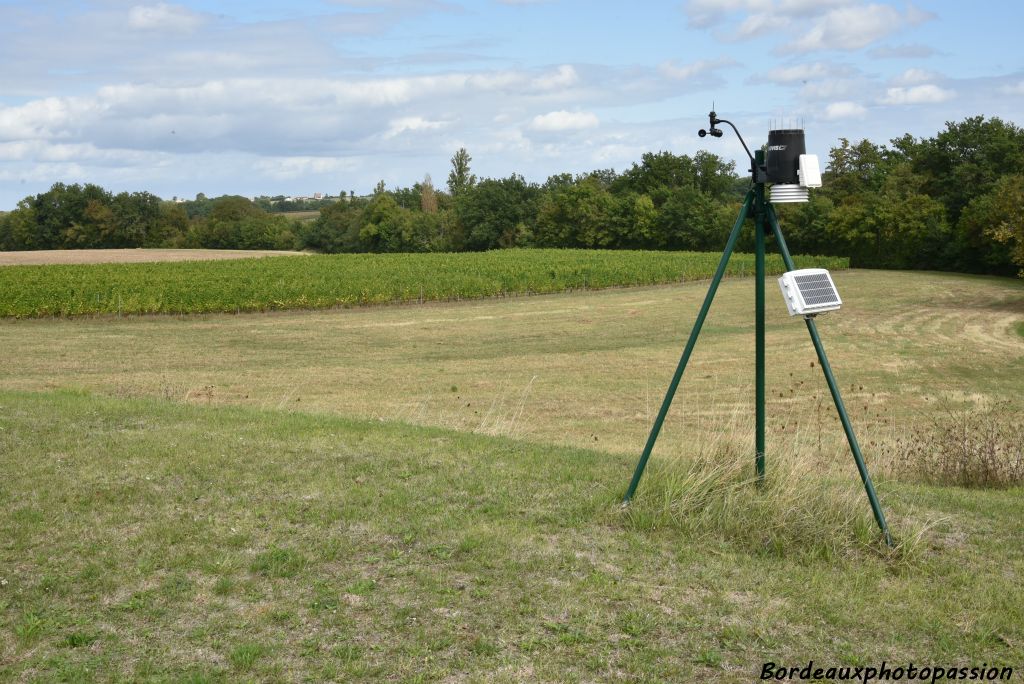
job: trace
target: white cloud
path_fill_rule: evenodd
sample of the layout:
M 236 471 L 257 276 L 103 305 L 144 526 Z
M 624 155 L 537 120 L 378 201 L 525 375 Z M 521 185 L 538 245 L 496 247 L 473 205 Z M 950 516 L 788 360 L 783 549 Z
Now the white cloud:
M 811 80 L 828 76 L 832 71 L 824 64 L 820 62 L 800 64 L 782 67 L 778 67 L 769 71 L 766 76 L 767 80 L 777 83 L 791 83 Z
M 790 18 L 774 13 L 755 13 L 746 17 L 736 31 L 736 38 L 749 38 L 754 37 L 785 28 L 791 24 Z
M 1016 96 L 1024 95 L 1024 79 L 1014 84 L 1008 84 L 1003 86 L 999 89 L 1000 93 L 1007 95 Z
M 935 55 L 937 51 L 926 45 L 910 45 L 882 46 L 871 50 L 868 55 L 876 59 L 923 59 L 931 57 Z
M 644 102 L 667 89 L 651 71 L 604 69 L 596 81 L 603 85 L 578 91 L 565 89 L 582 79 L 573 67 L 566 65 L 551 69 L 445 73 L 385 78 L 225 78 L 185 85 L 124 83 L 100 87 L 90 94 L 35 99 L 16 106 L 0 107 L 0 142 L 44 141 L 49 144 L 88 144 L 103 150 L 117 149 L 159 152 L 178 155 L 244 153 L 269 156 L 312 157 L 357 153 L 370 156 L 381 151 L 402 152 L 403 157 L 425 154 L 428 149 L 447 148 L 452 124 L 458 120 L 460 135 L 488 136 L 494 117 L 504 116 L 505 126 L 520 125 L 539 132 L 582 130 L 599 126 L 598 117 L 586 108 L 619 101 L 627 88 L 636 102 Z M 39 159 L 39 154 L 10 147 L 7 154 Z
M 787 49 L 802 52 L 822 50 L 857 50 L 877 41 L 906 26 L 923 21 L 929 17 L 910 7 L 904 15 L 890 5 L 870 4 L 865 6 L 844 6 L 829 11 L 815 21 L 809 31 L 792 43 Z
M 906 70 L 898 76 L 892 79 L 893 86 L 910 86 L 931 83 L 942 78 L 940 75 L 932 71 L 919 68 L 911 68 Z
M 50 97 L 30 101 L 21 106 L 0 108 L 0 140 L 49 139 L 69 138 L 73 135 L 72 129 L 77 121 L 96 117 L 102 109 L 102 105 L 88 98 L 72 97 Z
M 597 127 L 600 123 L 598 117 L 590 112 L 572 112 L 562 110 L 536 116 L 532 120 L 530 126 L 534 130 L 550 132 L 557 131 L 582 130 Z
M 388 129 L 384 134 L 384 138 L 392 138 L 407 132 L 438 130 L 448 125 L 448 122 L 442 121 L 431 121 L 418 116 L 400 118 L 391 121 Z
M 941 88 L 933 84 L 925 84 L 909 87 L 896 87 L 888 88 L 884 97 L 880 99 L 880 104 L 895 105 L 935 104 L 947 101 L 955 96 L 954 91 Z
M 810 82 L 804 85 L 800 91 L 800 95 L 804 100 L 825 101 L 832 101 L 850 98 L 862 93 L 867 84 L 861 79 L 843 79 L 828 79 Z
M 857 0 L 781 0 L 773 10 L 781 14 L 793 16 L 813 16 L 827 12 L 831 8 L 854 4 Z
M 688 18 L 689 25 L 696 28 L 704 28 L 720 22 L 730 15 L 740 11 L 754 12 L 771 10 L 771 0 L 689 0 L 684 8 Z
M 703 75 L 711 73 L 726 67 L 734 65 L 735 61 L 730 58 L 720 58 L 712 60 L 699 60 L 690 64 L 678 65 L 674 62 L 670 61 L 662 63 L 659 68 L 662 74 L 667 77 L 676 80 L 688 80 Z
M 295 156 L 289 157 L 276 157 L 272 159 L 263 159 L 256 161 L 253 165 L 254 170 L 260 174 L 270 178 L 284 180 L 316 175 L 335 173 L 353 169 L 356 164 L 355 160 L 332 157 Z
M 128 24 L 130 28 L 140 30 L 154 30 L 178 32 L 187 32 L 195 30 L 203 23 L 203 18 L 182 6 L 161 3 L 153 5 L 138 5 L 131 8 L 128 15 Z
M 558 90 L 566 88 L 576 84 L 579 80 L 579 76 L 572 65 L 561 65 L 555 72 L 543 75 L 534 80 L 534 84 L 538 89 L 545 90 Z
M 828 120 L 836 120 L 848 118 L 861 118 L 866 114 L 867 110 L 863 105 L 850 101 L 840 101 L 829 104 L 826 108 L 824 114 L 824 118 Z

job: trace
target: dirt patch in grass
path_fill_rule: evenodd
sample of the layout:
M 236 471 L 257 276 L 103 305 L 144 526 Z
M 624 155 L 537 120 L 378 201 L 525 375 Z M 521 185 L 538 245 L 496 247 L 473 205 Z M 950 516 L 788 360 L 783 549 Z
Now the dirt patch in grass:
M 24 265 L 71 264 L 160 262 L 167 261 L 201 261 L 252 258 L 269 256 L 302 255 L 304 252 L 263 250 L 168 249 L 83 249 L 81 250 L 48 250 L 0 252 L 0 266 Z

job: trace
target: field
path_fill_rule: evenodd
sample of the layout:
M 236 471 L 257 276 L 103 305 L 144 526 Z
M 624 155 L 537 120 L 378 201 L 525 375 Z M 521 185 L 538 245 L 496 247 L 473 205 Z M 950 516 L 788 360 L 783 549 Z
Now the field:
M 899 545 L 893 552 L 881 547 L 802 324 L 789 318 L 768 284 L 769 487 L 752 487 L 752 281 L 738 277 L 724 282 L 647 475 L 630 510 L 617 505 L 704 292 L 706 282 L 399 307 L 173 317 L 10 319 L 0 322 L 5 362 L 0 368 L 0 573 L 0 679 L 189 681 L 752 681 L 765 661 L 795 665 L 994 665 L 1024 668 L 1024 506 L 1021 488 L 969 489 L 930 483 L 902 469 L 897 442 L 965 409 L 974 417 L 1018 417 L 1024 381 L 1024 283 L 1005 279 L 853 270 L 835 274 L 845 307 L 818 322 Z
M 297 211 L 281 212 L 279 213 L 289 219 L 301 221 L 313 221 L 320 217 L 321 213 L 320 210 L 308 210 L 304 211 Z
M 471 254 L 353 254 L 262 259 L 255 261 L 225 261 L 39 266 L 0 268 L 0 316 L 32 317 L 56 315 L 239 312 L 465 299 L 674 282 L 710 277 L 718 264 L 718 255 L 704 253 L 576 250 L 505 250 Z M 729 275 L 748 275 L 753 269 L 753 255 L 736 254 L 730 262 Z M 843 268 L 848 260 L 828 257 L 796 257 L 798 264 Z M 766 262 L 771 273 L 783 270 L 779 256 Z
M 0 252 L 0 266 L 63 264 L 129 263 L 183 261 L 200 261 L 234 259 L 245 259 L 269 256 L 296 255 L 302 252 L 293 252 L 258 250 L 169 249 L 103 249 L 53 250 Z

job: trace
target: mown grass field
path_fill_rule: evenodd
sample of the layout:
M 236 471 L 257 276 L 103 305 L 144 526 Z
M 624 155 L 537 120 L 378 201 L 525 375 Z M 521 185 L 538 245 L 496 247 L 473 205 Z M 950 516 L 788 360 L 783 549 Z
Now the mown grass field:
M 923 484 L 885 459 L 882 447 L 954 409 L 1018 412 L 1024 383 L 1024 285 L 1012 279 L 846 270 L 835 275 L 845 307 L 818 322 L 900 547 L 891 552 L 881 546 L 803 327 L 768 290 L 769 487 L 752 487 L 753 282 L 745 277 L 724 282 L 637 500 L 628 511 L 617 506 L 707 283 L 414 306 L 241 315 L 10 320 L 0 321 L 0 469 L 0 679 L 56 681 L 753 681 L 763 663 L 997 665 L 1024 667 L 1024 502 L 1022 489 L 968 489 Z
M 299 261 L 289 257 L 261 259 L 257 261 L 228 261 L 20 266 L 0 268 L 0 317 L 70 316 L 88 314 L 122 314 L 236 312 L 321 308 L 416 301 L 442 301 L 677 282 L 710 277 L 718 263 L 718 255 L 705 253 L 579 250 L 530 250 L 519 249 L 476 253 L 444 254 L 353 254 L 309 256 Z M 848 260 L 830 257 L 796 257 L 800 266 L 846 267 Z M 753 255 L 736 254 L 731 261 L 729 275 L 744 275 L 753 272 Z M 776 256 L 766 262 L 770 272 L 782 272 L 782 260 Z

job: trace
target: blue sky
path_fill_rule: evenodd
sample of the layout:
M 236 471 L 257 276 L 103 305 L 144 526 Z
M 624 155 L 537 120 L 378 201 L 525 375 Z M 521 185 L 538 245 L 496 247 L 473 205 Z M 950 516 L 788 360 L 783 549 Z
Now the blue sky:
M 1024 3 L 896 2 L 849 0 L 702 0 L 628 3 L 563 0 L 346 0 L 134 2 L 107 0 L 0 2 L 0 210 L 57 182 L 95 182 L 111 190 L 146 190 L 167 198 L 227 194 L 368 193 L 381 178 L 390 187 L 411 185 L 429 174 L 443 186 L 453 152 L 464 145 L 479 176 L 503 177 L 515 172 L 540 183 L 550 174 L 627 167 L 648 150 L 691 154 L 705 148 L 742 163 L 742 150 L 732 135 L 708 142 L 695 136 L 713 102 L 720 116 L 734 120 L 751 145 L 761 144 L 772 121 L 803 121 L 810 150 L 824 156 L 840 137 L 885 142 L 904 133 L 931 137 L 949 121 L 980 113 L 1024 124 L 1024 51 L 1018 46 Z

